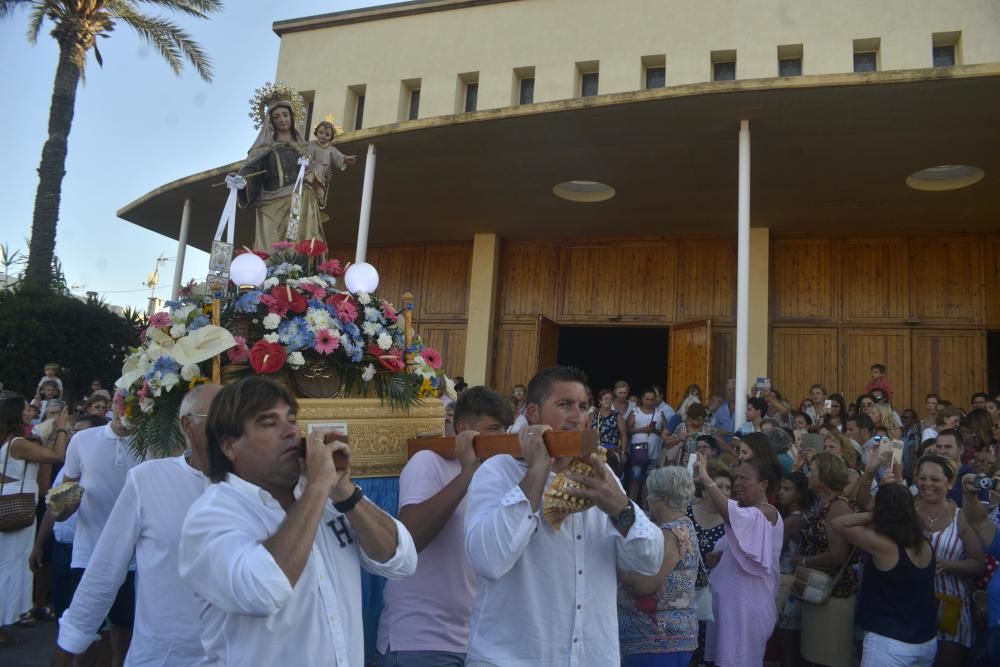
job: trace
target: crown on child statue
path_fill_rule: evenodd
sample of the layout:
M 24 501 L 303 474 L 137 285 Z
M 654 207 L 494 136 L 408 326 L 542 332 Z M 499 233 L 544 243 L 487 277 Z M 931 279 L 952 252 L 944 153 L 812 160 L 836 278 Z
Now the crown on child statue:
M 344 134 L 344 129 L 340 126 L 336 125 L 335 120 L 335 116 L 332 114 L 326 114 L 323 120 L 324 122 L 328 123 L 334 127 L 334 137 Z M 315 135 L 315 128 L 314 133 Z
M 300 125 L 305 122 L 306 112 L 306 106 L 304 100 L 293 87 L 281 81 L 272 83 L 268 82 L 256 90 L 250 101 L 250 111 L 248 115 L 254 122 L 255 129 L 260 129 L 266 121 L 268 112 L 281 102 L 290 105 L 295 123 Z

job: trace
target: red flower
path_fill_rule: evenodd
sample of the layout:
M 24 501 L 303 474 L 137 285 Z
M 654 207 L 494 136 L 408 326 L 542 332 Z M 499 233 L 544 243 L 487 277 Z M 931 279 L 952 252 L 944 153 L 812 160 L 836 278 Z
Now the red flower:
M 246 339 L 241 336 L 235 336 L 234 338 L 236 345 L 232 348 L 228 350 L 227 355 L 230 361 L 234 363 L 241 363 L 246 362 L 249 357 L 249 350 L 246 344 Z
M 270 374 L 279 371 L 285 363 L 287 356 L 287 350 L 279 343 L 273 343 L 263 340 L 259 340 L 249 352 L 249 358 L 251 365 L 257 374 Z
M 317 270 L 321 273 L 325 273 L 337 277 L 343 276 L 345 271 L 342 267 L 338 259 L 330 259 L 318 265 Z
M 278 285 L 271 289 L 270 296 L 276 300 L 278 304 L 282 304 L 284 308 L 285 312 L 290 311 L 297 313 L 304 313 L 308 307 L 308 303 L 305 297 L 296 290 L 287 285 Z
M 283 318 L 287 314 L 288 308 L 288 304 L 284 302 L 280 302 L 275 298 L 266 293 L 261 296 L 261 302 L 268 307 L 269 314 L 277 314 L 278 316 Z
M 433 348 L 428 347 L 424 347 L 420 354 L 427 363 L 432 368 L 436 370 L 441 368 L 442 364 L 442 358 L 439 352 Z
M 270 254 L 263 251 L 255 250 L 251 250 L 245 246 L 236 252 L 236 256 L 242 255 L 248 253 L 252 253 L 256 255 L 261 259 L 265 261 L 269 259 Z
M 357 317 L 357 309 L 352 300 L 350 294 L 335 294 L 327 299 L 326 303 L 335 307 L 339 319 L 344 322 L 354 322 Z
M 310 294 L 315 299 L 322 300 L 326 295 L 326 289 L 324 286 L 314 283 L 309 283 L 306 282 L 300 283 L 299 287 Z
M 402 350 L 398 348 L 391 348 L 386 351 L 381 350 L 375 343 L 369 345 L 368 351 L 372 356 L 376 357 L 383 367 L 392 372 L 400 372 L 404 370 L 406 366 Z
M 298 243 L 295 248 L 298 253 L 310 257 L 320 256 L 326 252 L 328 246 L 324 242 L 318 239 L 307 239 Z

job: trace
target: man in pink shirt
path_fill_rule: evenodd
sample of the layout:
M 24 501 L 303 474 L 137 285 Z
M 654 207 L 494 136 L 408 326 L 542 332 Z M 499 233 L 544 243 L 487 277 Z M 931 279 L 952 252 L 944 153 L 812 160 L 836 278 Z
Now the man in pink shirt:
M 465 556 L 464 541 L 465 496 L 474 473 L 480 467 L 471 443 L 476 434 L 504 433 L 513 421 L 512 407 L 501 395 L 487 387 L 479 386 L 465 391 L 455 404 L 454 421 L 457 433 L 455 460 L 448 460 L 428 451 L 420 451 L 412 457 L 400 474 L 399 517 L 413 537 L 419 556 L 416 574 L 408 578 L 387 582 L 384 593 L 385 603 L 378 630 L 377 646 L 383 667 L 460 667 L 464 665 L 468 641 L 468 622 L 476 591 L 476 576 Z

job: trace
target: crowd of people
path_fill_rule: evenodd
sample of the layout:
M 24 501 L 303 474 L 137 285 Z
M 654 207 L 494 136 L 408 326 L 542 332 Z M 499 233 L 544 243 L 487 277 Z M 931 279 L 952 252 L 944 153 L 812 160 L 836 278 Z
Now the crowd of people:
M 0 547 L 0 626 L 59 619 L 55 665 L 320 665 L 365 665 L 361 570 L 387 578 L 375 644 L 382 667 L 433 666 L 679 665 L 1000 665 L 1000 575 L 993 577 L 1000 551 L 999 398 L 977 392 L 965 406 L 928 394 L 921 411 L 895 408 L 885 367 L 875 364 L 869 384 L 853 402 L 817 383 L 797 405 L 761 378 L 737 416 L 734 380 L 717 397 L 692 384 L 675 409 L 655 386 L 634 394 L 625 380 L 593 393 L 581 370 L 549 367 L 505 396 L 489 387 L 459 384 L 459 397 L 447 407 L 446 427 L 456 438 L 452 457 L 420 450 L 407 462 L 399 479 L 398 513 L 377 508 L 351 478 L 349 438 L 319 428 L 301 438 L 296 399 L 282 386 L 258 375 L 224 386 L 202 384 L 186 394 L 177 414 L 189 449 L 173 457 L 141 462 L 131 449 L 133 435 L 99 381 L 72 410 L 62 400 L 57 366 L 48 367 L 31 400 L 6 391 L 0 401 L 2 492 Z M 588 458 L 588 475 L 571 458 L 551 458 L 542 439 L 549 430 L 595 430 L 604 450 Z M 522 456 L 476 457 L 474 436 L 516 431 Z M 554 525 L 543 512 L 546 495 L 559 477 L 573 482 L 559 487 L 584 507 Z M 26 493 L 38 503 L 37 516 L 18 528 L 9 521 Z M 44 503 L 45 490 L 72 482 L 83 492 L 65 503 Z

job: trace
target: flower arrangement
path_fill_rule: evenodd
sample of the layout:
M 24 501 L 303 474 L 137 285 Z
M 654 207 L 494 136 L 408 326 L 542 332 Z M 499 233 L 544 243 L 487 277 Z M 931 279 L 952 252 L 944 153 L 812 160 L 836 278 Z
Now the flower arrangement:
M 140 455 L 149 451 L 162 455 L 184 449 L 184 442 L 177 416 L 182 397 L 197 385 L 208 381 L 205 367 L 212 357 L 233 347 L 235 343 L 233 336 L 224 328 L 211 325 L 209 316 L 191 300 L 169 302 L 170 311 L 154 313 L 149 319 L 148 325 L 140 335 L 140 344 L 131 350 L 123 366 L 121 378 L 116 382 L 115 404 L 126 427 L 138 429 L 132 446 Z
M 418 340 L 407 346 L 404 317 L 390 302 L 366 293 L 353 294 L 338 288 L 338 280 L 344 275 L 345 267 L 336 259 L 322 260 L 328 248 L 321 240 L 309 239 L 297 243 L 277 242 L 267 257 L 267 278 L 259 288 L 246 291 L 234 299 L 224 315 L 224 324 L 237 333 L 234 348 L 227 353 L 228 360 L 235 364 L 248 364 L 254 373 L 269 374 L 300 370 L 307 366 L 334 370 L 341 378 L 340 396 L 363 396 L 371 391 L 394 408 L 404 408 L 425 397 L 438 397 L 448 393 L 450 385 L 441 368 L 441 355 Z

